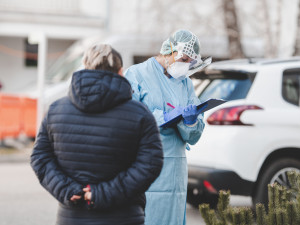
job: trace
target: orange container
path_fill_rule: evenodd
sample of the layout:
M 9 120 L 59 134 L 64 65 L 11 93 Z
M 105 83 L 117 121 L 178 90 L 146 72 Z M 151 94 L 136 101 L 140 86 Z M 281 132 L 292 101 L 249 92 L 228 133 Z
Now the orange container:
M 2 139 L 5 137 L 18 137 L 21 131 L 21 106 L 20 108 L 21 103 L 20 98 L 16 96 L 6 95 L 0 94 L 0 139 Z
M 22 97 L 20 98 L 21 102 L 21 110 L 22 112 L 20 122 L 21 120 L 21 130 L 26 136 L 31 137 L 35 137 L 36 133 L 37 107 L 37 100 L 35 99 L 24 97 Z

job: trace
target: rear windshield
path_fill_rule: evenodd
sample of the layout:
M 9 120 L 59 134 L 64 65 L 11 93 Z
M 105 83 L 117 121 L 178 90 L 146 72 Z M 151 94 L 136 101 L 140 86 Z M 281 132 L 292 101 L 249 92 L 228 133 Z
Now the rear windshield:
M 242 99 L 246 98 L 253 81 L 249 78 L 241 79 L 236 79 L 232 78 L 230 79 L 222 78 L 218 78 L 220 79 L 215 79 L 209 80 L 208 78 L 209 81 L 207 85 L 201 93 L 200 92 L 199 98 L 202 102 L 210 98 L 218 98 L 223 99 L 228 101 L 233 100 Z

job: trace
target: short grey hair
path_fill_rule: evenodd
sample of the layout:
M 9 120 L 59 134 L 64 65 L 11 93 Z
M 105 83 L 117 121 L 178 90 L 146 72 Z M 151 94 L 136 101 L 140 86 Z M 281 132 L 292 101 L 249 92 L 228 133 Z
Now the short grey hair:
M 107 44 L 96 44 L 92 46 L 85 52 L 85 53 L 83 57 L 83 63 L 85 67 L 85 69 L 94 70 L 104 70 L 116 73 L 118 73 L 121 68 L 122 68 L 123 64 L 121 55 L 114 49 L 109 45 Z

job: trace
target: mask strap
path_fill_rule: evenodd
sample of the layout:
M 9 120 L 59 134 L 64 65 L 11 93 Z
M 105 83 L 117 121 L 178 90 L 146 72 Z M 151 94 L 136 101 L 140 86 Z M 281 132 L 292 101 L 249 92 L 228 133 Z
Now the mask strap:
M 175 62 L 175 60 L 172 47 L 171 40 L 170 42 L 170 46 L 171 48 L 173 61 Z

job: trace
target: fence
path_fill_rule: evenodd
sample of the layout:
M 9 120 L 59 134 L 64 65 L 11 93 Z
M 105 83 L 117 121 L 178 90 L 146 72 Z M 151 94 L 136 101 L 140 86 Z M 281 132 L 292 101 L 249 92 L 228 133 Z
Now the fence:
M 36 127 L 37 105 L 37 100 L 25 97 L 13 96 L 12 95 L 0 94 L 0 141 L 6 137 L 10 137 L 17 138 L 20 134 L 24 134 L 29 137 L 35 137 L 36 133 Z

